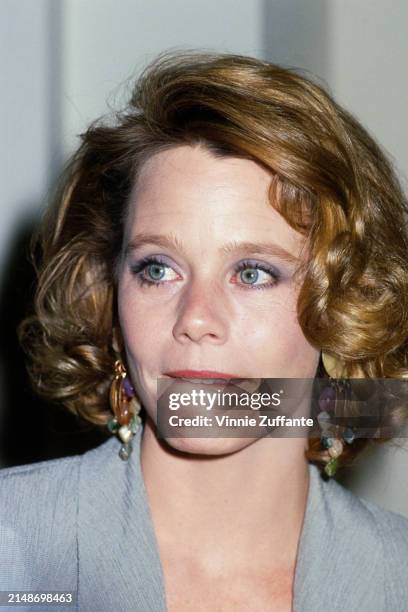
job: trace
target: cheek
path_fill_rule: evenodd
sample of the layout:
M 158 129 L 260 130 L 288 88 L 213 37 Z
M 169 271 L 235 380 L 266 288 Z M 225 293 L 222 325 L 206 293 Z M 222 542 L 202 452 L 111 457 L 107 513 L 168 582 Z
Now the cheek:
M 274 296 L 263 303 L 259 303 L 249 310 L 244 308 L 241 312 L 241 329 L 246 331 L 243 335 L 248 352 L 253 357 L 253 362 L 258 364 L 259 372 L 273 371 L 282 373 L 282 376 L 313 377 L 318 363 L 319 353 L 306 339 L 298 322 L 296 309 L 297 301 L 297 293 L 290 287 L 280 293 L 278 298 Z
M 300 378 L 311 378 L 315 376 L 319 358 L 319 350 L 312 346 L 305 337 L 297 319 L 296 313 L 288 312 L 282 315 L 276 328 L 276 337 L 275 348 L 276 354 L 281 355 L 281 359 L 288 376 Z
M 124 342 L 130 375 L 140 400 L 153 419 L 155 415 L 157 358 L 161 353 L 160 330 L 164 328 L 156 309 L 146 306 L 140 298 L 136 299 L 135 292 L 124 285 L 118 285 L 118 308 L 119 322 Z
M 157 309 L 151 307 L 132 290 L 125 284 L 119 284 L 118 291 L 118 307 L 119 321 L 124 340 L 128 350 L 132 358 L 145 361 L 153 351 L 155 346 L 159 343 L 160 337 L 160 331 L 164 329 L 161 314 Z

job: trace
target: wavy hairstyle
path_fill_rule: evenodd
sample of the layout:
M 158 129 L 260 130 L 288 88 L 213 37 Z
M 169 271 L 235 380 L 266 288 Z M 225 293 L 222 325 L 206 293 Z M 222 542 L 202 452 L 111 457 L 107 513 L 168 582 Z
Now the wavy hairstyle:
M 27 353 L 31 378 L 36 390 L 45 398 L 62 402 L 68 410 L 97 425 L 104 425 L 110 416 L 108 394 L 116 355 L 112 348 L 113 330 L 118 326 L 115 289 L 115 266 L 121 251 L 124 222 L 129 194 L 143 162 L 156 152 L 173 146 L 201 144 L 218 156 L 236 156 L 255 161 L 271 173 L 271 204 L 293 228 L 306 236 L 310 247 L 297 302 L 298 321 L 309 343 L 344 361 L 347 377 L 396 378 L 408 376 L 408 205 L 390 162 L 366 130 L 311 79 L 296 71 L 253 58 L 232 54 L 191 52 L 162 53 L 139 76 L 127 107 L 109 119 L 96 120 L 81 137 L 81 144 L 65 168 L 56 196 L 43 217 L 33 244 L 41 247 L 37 288 L 33 314 L 20 323 L 19 338 Z M 321 467 L 325 466 L 318 438 L 310 441 L 306 457 Z M 368 442 L 361 439 L 346 449 L 340 459 L 348 465 Z M 320 362 L 317 376 L 326 376 Z M 407 418 L 403 410 L 398 419 Z

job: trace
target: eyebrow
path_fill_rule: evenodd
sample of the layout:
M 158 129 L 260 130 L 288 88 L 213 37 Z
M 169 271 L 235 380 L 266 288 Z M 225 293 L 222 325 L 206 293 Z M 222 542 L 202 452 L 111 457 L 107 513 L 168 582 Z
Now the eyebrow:
M 229 254 L 237 253 L 248 256 L 256 253 L 276 257 L 285 262 L 292 264 L 299 263 L 299 258 L 292 254 L 282 247 L 273 242 L 259 242 L 245 241 L 241 242 L 235 241 L 231 241 L 218 248 L 220 253 Z M 129 242 L 125 249 L 125 255 L 127 256 L 135 250 L 146 245 L 155 245 L 164 248 L 176 249 L 185 255 L 185 250 L 181 241 L 175 235 L 164 235 L 148 233 L 136 234 Z

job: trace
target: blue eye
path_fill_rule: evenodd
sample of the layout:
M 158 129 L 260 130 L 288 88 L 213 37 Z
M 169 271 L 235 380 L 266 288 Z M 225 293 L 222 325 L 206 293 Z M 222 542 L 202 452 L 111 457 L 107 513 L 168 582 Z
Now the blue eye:
M 259 277 L 259 273 L 258 269 L 254 268 L 247 268 L 243 270 L 241 270 L 240 275 L 241 280 L 246 284 L 255 284 Z
M 165 275 L 165 266 L 162 265 L 164 264 L 153 263 L 148 265 L 145 269 L 147 273 L 153 281 L 161 280 Z
M 137 263 L 131 266 L 131 270 L 141 285 L 159 286 L 165 282 L 177 278 L 177 275 L 171 267 L 156 257 L 145 257 Z
M 280 274 L 273 268 L 255 261 L 243 261 L 238 264 L 234 270 L 235 274 L 239 276 L 239 281 L 234 281 L 234 283 L 246 289 L 266 289 L 275 286 L 280 278 Z M 156 256 L 147 256 L 131 266 L 131 271 L 135 276 L 139 284 L 143 285 L 159 287 L 170 281 L 177 279 L 178 275 L 173 268 Z
M 239 276 L 241 283 L 247 287 L 253 287 L 256 289 L 265 289 L 275 285 L 281 276 L 272 268 L 266 265 L 251 261 L 244 261 L 238 265 L 235 271 Z

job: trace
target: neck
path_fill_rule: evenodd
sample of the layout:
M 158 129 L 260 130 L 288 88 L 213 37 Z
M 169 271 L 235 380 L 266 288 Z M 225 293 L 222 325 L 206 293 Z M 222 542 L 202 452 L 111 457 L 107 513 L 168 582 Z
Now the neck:
M 153 521 L 160 549 L 189 561 L 205 572 L 236 572 L 254 563 L 258 569 L 285 568 L 294 570 L 297 552 L 305 511 L 309 485 L 308 463 L 304 455 L 306 440 L 302 438 L 264 438 L 256 440 L 241 450 L 227 455 L 211 457 L 173 450 L 166 442 L 157 439 L 154 424 L 147 418 L 141 443 L 141 465 Z

